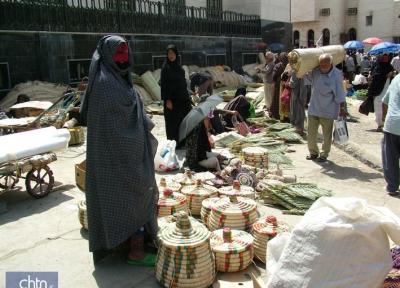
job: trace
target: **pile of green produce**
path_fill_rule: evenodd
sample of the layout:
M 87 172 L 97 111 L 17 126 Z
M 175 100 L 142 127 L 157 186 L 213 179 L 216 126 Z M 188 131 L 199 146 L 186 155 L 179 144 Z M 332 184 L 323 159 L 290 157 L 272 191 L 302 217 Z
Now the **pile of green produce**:
M 282 211 L 287 214 L 304 214 L 318 198 L 325 196 L 332 196 L 331 191 L 324 189 L 318 187 L 317 185 L 308 183 L 278 184 L 272 184 L 264 183 L 263 188 L 261 195 L 265 202 L 270 204 L 277 205 L 281 206 L 287 210 Z
M 368 93 L 368 90 L 366 89 L 363 89 L 355 91 L 354 96 L 358 99 L 363 100 L 367 97 Z

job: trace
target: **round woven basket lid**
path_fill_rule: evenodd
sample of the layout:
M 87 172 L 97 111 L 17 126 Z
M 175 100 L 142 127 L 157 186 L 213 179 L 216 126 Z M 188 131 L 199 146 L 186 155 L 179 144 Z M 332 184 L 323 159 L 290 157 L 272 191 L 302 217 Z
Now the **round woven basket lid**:
M 191 185 L 183 187 L 181 191 L 184 195 L 191 196 L 198 196 L 207 197 L 207 198 L 214 195 L 218 193 L 218 189 L 212 186 L 205 184 L 199 179 L 196 181 L 195 185 Z
M 180 184 L 176 182 L 172 181 L 172 179 L 167 179 L 163 177 L 162 177 L 159 182 L 158 185 L 160 191 L 164 191 L 165 189 L 169 189 L 175 192 L 179 192 L 182 187 L 181 184 Z
M 257 208 L 257 205 L 255 201 L 251 199 L 242 197 L 237 197 L 236 195 L 232 195 L 226 198 L 223 198 L 212 205 L 212 211 L 214 211 L 221 214 L 228 215 L 242 215 L 245 213 L 255 212 Z
M 243 153 L 249 156 L 262 156 L 268 154 L 268 150 L 264 148 L 260 147 L 245 147 L 247 148 L 243 148 L 242 151 Z
M 253 230 L 258 233 L 268 237 L 275 237 L 277 234 L 290 231 L 290 229 L 289 225 L 283 222 L 278 222 L 275 216 L 265 216 L 263 217 L 253 224 Z
M 165 189 L 160 195 L 159 197 L 158 204 L 159 207 L 173 207 L 184 204 L 187 200 L 185 196 L 182 194 L 177 192 L 173 192 L 173 191 L 169 189 Z
M 216 197 L 210 197 L 212 198 L 207 198 L 202 201 L 202 207 L 206 209 L 207 210 L 211 210 L 212 204 L 213 204 L 220 200 L 222 198 Z
M 220 188 L 219 190 L 220 194 L 226 195 L 228 196 L 235 195 L 245 197 L 250 197 L 248 196 L 254 197 L 254 194 L 255 192 L 253 188 L 248 186 L 241 185 L 239 180 L 235 180 L 232 186 L 224 187 Z
M 191 221 L 187 213 L 188 212 L 180 211 L 175 214 L 176 216 L 176 222 L 174 223 L 167 224 L 164 229 L 161 230 L 158 236 L 163 245 L 170 247 L 175 248 L 183 246 L 190 247 L 195 247 L 203 244 L 209 240 L 211 234 L 205 226 L 199 222 L 195 222 Z
M 184 186 L 190 185 L 194 185 L 196 182 L 195 178 L 193 176 L 193 172 L 186 168 L 184 173 L 180 173 L 178 174 L 173 178 L 175 182 L 177 182 Z
M 158 223 L 159 229 L 160 230 L 166 227 L 168 225 L 166 224 L 175 223 L 176 221 L 176 215 L 174 214 L 175 215 L 163 216 L 165 217 L 160 217 L 157 219 Z M 198 220 L 193 217 L 189 216 L 189 219 L 192 224 L 194 223 L 200 223 Z M 193 224 L 195 225 L 197 224 Z
M 239 230 L 235 230 L 225 227 L 225 228 L 217 230 L 211 233 L 210 243 L 211 247 L 214 252 L 225 253 L 238 253 L 246 251 L 250 249 L 253 243 L 253 237 L 248 233 L 244 231 Z

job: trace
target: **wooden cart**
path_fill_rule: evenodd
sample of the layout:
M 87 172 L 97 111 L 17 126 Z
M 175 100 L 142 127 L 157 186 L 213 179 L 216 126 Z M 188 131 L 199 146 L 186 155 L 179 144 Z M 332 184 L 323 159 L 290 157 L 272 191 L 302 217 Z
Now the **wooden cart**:
M 57 160 L 55 153 L 45 153 L 43 154 L 37 155 L 0 164 L 0 194 L 1 194 L 14 188 L 21 178 L 25 179 L 26 191 L 33 197 L 38 199 L 47 196 L 54 186 L 54 178 L 53 173 L 48 164 Z

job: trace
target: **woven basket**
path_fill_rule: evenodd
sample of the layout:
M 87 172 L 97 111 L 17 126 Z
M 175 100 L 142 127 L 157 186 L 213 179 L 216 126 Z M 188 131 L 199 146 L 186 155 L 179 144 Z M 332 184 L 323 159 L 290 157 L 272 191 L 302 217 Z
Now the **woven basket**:
M 83 143 L 85 138 L 84 131 L 82 127 L 73 127 L 75 128 L 70 128 L 68 129 L 70 133 L 71 137 L 69 142 L 69 146 L 78 145 Z
M 189 169 L 185 169 L 185 171 L 184 173 L 180 173 L 174 176 L 173 180 L 183 186 L 195 185 L 196 181 L 193 176 L 193 174 Z
M 217 230 L 212 232 L 210 241 L 212 250 L 215 254 L 217 270 L 223 272 L 237 272 L 246 269 L 252 262 L 254 254 L 253 245 L 253 237 L 249 233 L 238 230 L 232 230 L 226 227 L 226 228 Z
M 221 197 L 226 196 L 230 196 L 235 195 L 241 197 L 246 197 L 251 199 L 255 199 L 255 191 L 252 187 L 246 186 L 242 186 L 238 180 L 235 180 L 232 186 L 228 187 L 223 187 L 219 189 L 219 194 Z
M 79 208 L 78 215 L 79 221 L 83 229 L 88 230 L 88 226 L 87 213 L 86 201 L 84 200 L 82 200 L 78 205 L 78 210 Z
M 186 198 L 183 194 L 177 192 L 173 192 L 173 191 L 169 189 L 165 189 L 160 195 L 157 206 L 157 213 L 158 217 L 163 217 L 168 216 L 180 211 L 188 211 L 187 199 Z
M 181 190 L 181 193 L 185 195 L 187 197 L 188 201 L 189 208 L 191 212 L 192 215 L 200 216 L 201 215 L 202 203 L 205 199 L 218 196 L 218 189 L 209 185 L 203 184 L 202 180 L 197 179 L 195 185 L 184 186 Z
M 283 222 L 278 222 L 275 216 L 265 216 L 253 224 L 252 230 L 252 234 L 254 238 L 254 247 L 255 255 L 258 259 L 264 263 L 266 263 L 266 256 L 267 244 L 269 240 L 273 238 L 280 233 L 290 231 L 290 226 Z
M 209 225 L 209 229 L 212 231 L 226 227 L 233 229 L 242 230 L 251 230 L 252 224 L 256 222 L 258 218 L 257 209 L 257 205 L 255 201 L 251 199 L 242 197 L 238 197 L 234 195 L 220 199 L 217 203 L 212 204 L 212 209 L 208 221 Z
M 211 234 L 203 224 L 191 220 L 186 212 L 181 211 L 176 214 L 176 222 L 167 224 L 158 234 L 159 244 L 155 272 L 157 280 L 165 287 L 178 287 L 205 288 L 210 286 L 214 281 L 216 273 L 214 256 L 211 250 L 210 243 L 210 236 Z
M 85 191 L 86 185 L 86 160 L 84 160 L 84 161 L 80 163 L 75 165 L 75 177 L 76 185 L 80 190 Z
M 251 166 L 259 168 L 264 168 L 268 169 L 268 150 L 264 148 L 258 147 L 247 147 L 242 149 L 242 155 L 245 164 Z
M 164 191 L 165 189 L 169 189 L 175 192 L 179 192 L 181 190 L 182 186 L 182 185 L 169 179 L 162 177 L 159 182 L 158 185 L 159 191 Z
M 217 197 L 211 197 L 213 198 L 208 198 L 202 201 L 201 216 L 201 218 L 206 227 L 209 227 L 208 221 L 209 215 L 211 211 L 211 207 L 213 203 L 215 203 L 221 199 Z

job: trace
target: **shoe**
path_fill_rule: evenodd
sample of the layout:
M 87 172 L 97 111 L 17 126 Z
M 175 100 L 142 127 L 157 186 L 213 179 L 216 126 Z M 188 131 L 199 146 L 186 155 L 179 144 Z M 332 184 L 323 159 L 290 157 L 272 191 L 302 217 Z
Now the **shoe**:
M 309 160 L 314 160 L 318 158 L 318 155 L 314 154 L 311 154 L 307 156 L 306 159 Z
M 393 192 L 389 192 L 388 190 L 388 195 L 392 196 L 393 197 L 399 197 L 400 196 L 400 192 L 395 191 Z
M 130 259 L 128 258 L 126 262 L 127 262 L 127 264 L 135 266 L 150 267 L 154 267 L 156 262 L 157 255 L 149 253 L 145 255 L 143 259 L 137 260 Z
M 376 129 L 376 132 L 383 132 L 383 128 L 384 127 L 380 126 Z
M 318 157 L 317 161 L 321 163 L 323 163 L 327 161 L 327 157 L 323 156 L 319 156 L 321 157 Z

